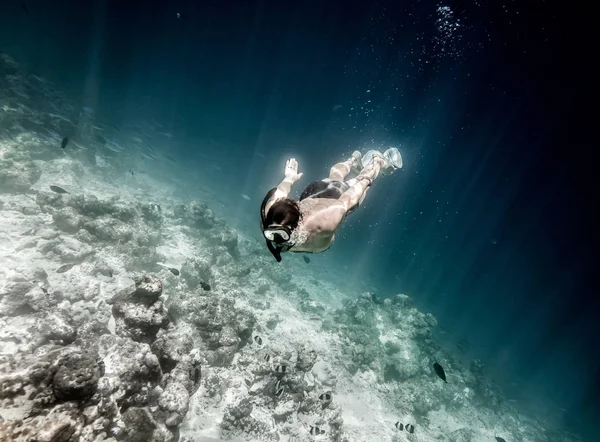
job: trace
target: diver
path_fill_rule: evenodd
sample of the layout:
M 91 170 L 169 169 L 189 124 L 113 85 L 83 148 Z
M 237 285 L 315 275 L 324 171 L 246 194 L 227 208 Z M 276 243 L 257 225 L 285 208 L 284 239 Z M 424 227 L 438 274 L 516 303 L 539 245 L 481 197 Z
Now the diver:
M 369 188 L 380 173 L 386 175 L 402 167 L 402 158 L 397 148 L 389 148 L 383 153 L 371 149 L 363 155 L 356 150 L 348 160 L 335 164 L 330 170 L 328 178 L 309 184 L 302 193 L 298 201 L 288 197 L 292 185 L 304 175 L 298 172 L 298 162 L 292 157 L 285 164 L 284 178 L 279 185 L 268 192 L 261 205 L 261 227 L 268 249 L 279 263 L 283 252 L 319 253 L 326 251 L 333 243 L 335 234 L 345 217 L 354 211 L 363 201 Z M 348 179 L 352 171 L 357 176 Z

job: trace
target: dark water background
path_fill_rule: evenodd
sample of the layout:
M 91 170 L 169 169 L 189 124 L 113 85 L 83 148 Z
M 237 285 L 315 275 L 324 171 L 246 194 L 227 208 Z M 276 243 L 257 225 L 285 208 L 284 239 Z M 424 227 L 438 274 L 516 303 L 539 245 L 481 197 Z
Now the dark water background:
M 459 2 L 235 1 L 177 2 L 4 0 L 0 6 L 0 47 L 33 72 L 56 82 L 74 99 L 117 127 L 136 117 L 156 121 L 175 137 L 167 142 L 172 157 L 192 167 L 208 162 L 221 169 L 214 182 L 227 193 L 236 188 L 253 199 L 232 209 L 231 217 L 256 230 L 258 204 L 267 190 L 278 182 L 286 156 L 296 156 L 305 175 L 298 188 L 326 175 L 329 167 L 358 148 L 401 146 L 405 169 L 375 183 L 362 209 L 352 215 L 335 245 L 319 262 L 352 270 L 359 280 L 380 288 L 383 295 L 405 292 L 438 318 L 449 343 L 464 336 L 472 343 L 467 355 L 484 359 L 490 374 L 516 398 L 524 397 L 536 410 L 564 410 L 549 416 L 575 430 L 594 434 L 600 371 L 597 346 L 598 285 L 594 273 L 598 200 L 594 175 L 591 115 L 586 109 L 591 68 L 591 32 L 579 11 L 544 2 Z M 452 8 L 449 16 L 437 9 L 441 5 Z

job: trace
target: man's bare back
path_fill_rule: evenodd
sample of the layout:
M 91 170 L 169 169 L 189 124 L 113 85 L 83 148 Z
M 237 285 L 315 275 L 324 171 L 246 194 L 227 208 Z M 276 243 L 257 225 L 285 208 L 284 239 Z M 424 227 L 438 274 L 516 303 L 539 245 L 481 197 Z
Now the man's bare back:
M 300 241 L 289 250 L 295 252 L 302 252 L 319 253 L 328 249 L 332 244 L 335 238 L 335 233 L 341 224 L 339 220 L 341 213 L 342 219 L 345 214 L 344 206 L 340 204 L 339 200 L 323 198 L 319 199 L 313 198 L 308 198 L 299 202 L 300 208 L 302 215 L 297 230 L 299 239 L 306 237 L 305 241 Z
M 302 176 L 298 171 L 298 162 L 292 158 L 286 162 L 285 177 L 278 187 L 271 190 L 265 198 L 261 207 L 261 227 L 269 249 L 277 260 L 281 261 L 281 251 L 319 253 L 329 249 L 335 238 L 335 234 L 345 217 L 362 203 L 370 186 L 382 170 L 389 173 L 403 166 L 401 157 L 397 149 L 389 149 L 383 154 L 373 150 L 366 153 L 364 168 L 359 151 L 354 153 L 351 158 L 332 167 L 328 178 L 310 184 L 301 195 L 299 203 L 288 197 L 292 184 Z M 353 169 L 359 173 L 355 178 L 346 179 Z

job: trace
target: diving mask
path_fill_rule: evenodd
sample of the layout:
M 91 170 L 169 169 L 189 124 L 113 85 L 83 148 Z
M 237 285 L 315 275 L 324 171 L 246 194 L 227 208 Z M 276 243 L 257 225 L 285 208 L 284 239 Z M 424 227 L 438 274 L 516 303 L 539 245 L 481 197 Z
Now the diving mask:
M 273 224 L 263 230 L 263 234 L 265 238 L 269 241 L 273 242 L 276 244 L 281 244 L 290 240 L 291 236 L 291 231 L 288 227 L 281 225 L 277 224 Z

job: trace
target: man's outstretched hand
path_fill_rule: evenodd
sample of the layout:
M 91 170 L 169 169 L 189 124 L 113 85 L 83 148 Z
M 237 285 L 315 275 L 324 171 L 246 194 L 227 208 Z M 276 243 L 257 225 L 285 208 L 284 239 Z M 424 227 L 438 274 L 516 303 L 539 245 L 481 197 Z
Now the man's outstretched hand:
M 298 173 L 298 163 L 295 158 L 290 158 L 286 163 L 285 168 L 284 175 L 285 173 L 285 178 L 294 182 L 298 180 L 302 177 L 303 173 Z

